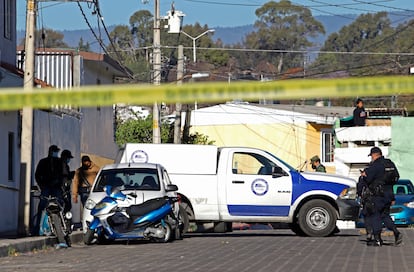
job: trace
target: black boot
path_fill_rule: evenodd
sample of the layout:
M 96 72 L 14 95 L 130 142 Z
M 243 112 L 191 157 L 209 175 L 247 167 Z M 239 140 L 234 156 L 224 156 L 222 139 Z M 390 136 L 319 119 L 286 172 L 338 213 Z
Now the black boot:
M 367 234 L 366 241 L 368 243 L 372 241 L 373 241 L 373 237 L 372 234 Z
M 383 243 L 383 242 L 381 238 L 380 234 L 375 234 L 374 237 L 374 239 L 368 242 L 367 241 L 367 246 L 381 247 Z
M 403 236 L 397 229 L 395 232 L 394 230 L 395 242 L 395 246 L 397 246 L 401 244 L 403 240 L 402 241 L 402 236 Z

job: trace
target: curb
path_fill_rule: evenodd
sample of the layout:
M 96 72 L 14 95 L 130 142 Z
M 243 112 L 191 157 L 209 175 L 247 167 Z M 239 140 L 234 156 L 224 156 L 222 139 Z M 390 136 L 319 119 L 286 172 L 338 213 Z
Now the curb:
M 53 247 L 56 243 L 56 238 L 52 236 L 34 236 L 32 237 L 28 237 L 13 239 L 0 239 L 0 257 L 5 257 L 16 254 L 29 252 L 35 250 L 41 250 L 47 247 Z M 76 231 L 71 233 L 71 238 L 72 244 L 79 243 L 83 240 L 83 231 Z

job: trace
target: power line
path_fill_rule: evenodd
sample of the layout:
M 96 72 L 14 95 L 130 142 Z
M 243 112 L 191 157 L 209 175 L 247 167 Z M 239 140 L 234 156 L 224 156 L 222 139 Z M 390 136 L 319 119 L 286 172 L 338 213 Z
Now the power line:
M 378 2 L 389 2 L 387 1 L 370 2 L 358 0 L 352 0 L 355 2 L 363 4 L 371 5 L 381 7 L 383 7 L 396 10 L 410 12 L 414 12 L 414 10 L 409 9 L 405 9 L 391 6 L 378 4 Z
M 109 56 L 109 54 L 104 44 L 103 43 L 101 38 L 97 36 L 84 12 L 82 7 L 79 2 L 78 0 L 77 2 L 78 6 L 82 14 L 84 19 L 95 38 L 98 42 L 100 46 L 107 55 Z M 111 45 L 112 45 L 114 49 L 115 47 L 107 29 L 102 19 L 103 18 L 100 12 L 98 4 L 98 0 L 94 0 L 95 8 L 98 18 L 98 22 L 101 21 Z M 117 62 L 123 71 L 127 74 L 130 79 L 134 78 L 129 71 L 121 61 L 121 58 L 119 54 L 115 51 L 117 58 L 115 61 Z

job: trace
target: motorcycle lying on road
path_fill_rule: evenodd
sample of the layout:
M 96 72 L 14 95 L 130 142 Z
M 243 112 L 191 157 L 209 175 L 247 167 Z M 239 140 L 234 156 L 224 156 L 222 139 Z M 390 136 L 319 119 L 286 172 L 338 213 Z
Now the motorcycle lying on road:
M 87 203 L 84 208 L 90 209 L 93 220 L 89 224 L 84 236 L 84 244 L 89 245 L 95 242 L 106 242 L 116 240 L 133 240 L 138 239 L 149 240 L 157 242 L 168 242 L 177 239 L 182 239 L 183 225 L 174 213 L 173 207 L 174 203 L 178 201 L 178 197 L 169 197 L 167 196 L 148 200 L 140 204 L 127 204 L 133 203 L 133 199 L 137 197 L 136 193 L 123 194 L 119 187 L 114 187 L 110 185 L 106 185 L 104 189 L 106 196 L 94 206 L 89 208 Z
M 39 231 L 39 235 L 53 235 L 56 237 L 57 241 L 59 247 L 70 247 L 72 243 L 70 235 L 72 231 L 72 215 L 71 211 L 65 211 L 65 204 L 64 200 L 54 196 L 43 196 L 37 188 L 35 188 L 31 191 L 38 194 L 34 196 L 47 201 L 46 207 L 42 214 L 37 216 L 41 216 Z

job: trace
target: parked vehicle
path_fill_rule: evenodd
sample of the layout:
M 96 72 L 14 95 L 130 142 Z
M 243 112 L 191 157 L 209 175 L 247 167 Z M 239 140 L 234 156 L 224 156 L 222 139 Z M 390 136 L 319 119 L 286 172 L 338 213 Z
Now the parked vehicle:
M 395 197 L 395 202 L 391 206 L 390 211 L 390 215 L 393 220 L 395 225 L 400 226 L 408 226 L 414 224 L 414 187 L 410 179 L 399 179 L 397 184 L 393 185 L 393 189 Z M 357 227 L 364 227 L 364 218 L 362 213 L 357 223 Z
M 116 159 L 117 162 L 159 162 L 167 168 L 172 182 L 179 186 L 180 205 L 182 209 L 186 211 L 189 220 L 198 224 L 209 222 L 213 222 L 215 231 L 220 232 L 231 231 L 232 222 L 257 223 L 288 223 L 294 232 L 301 235 L 316 236 L 327 236 L 337 231 L 336 226 L 337 220 L 357 220 L 359 212 L 359 206 L 356 200 L 356 182 L 349 178 L 323 173 L 300 172 L 267 151 L 254 148 L 242 147 L 219 147 L 208 145 L 144 144 L 127 144 L 120 151 Z
M 41 216 L 40 225 L 39 227 L 40 235 L 52 235 L 56 236 L 58 247 L 70 247 L 72 243 L 70 235 L 72 231 L 72 215 L 71 211 L 65 211 L 64 202 L 63 200 L 53 196 L 44 196 L 40 195 L 40 190 L 36 187 L 33 191 L 36 197 L 38 197 L 47 201 L 46 207 L 42 214 L 36 216 Z
M 414 224 L 414 187 L 410 179 L 400 179 L 393 187 L 394 192 L 395 196 L 395 201 L 390 210 L 390 214 L 396 225 L 405 226 Z
M 158 164 L 139 164 L 130 163 L 124 164 L 105 165 L 98 174 L 84 209 L 83 217 L 84 243 L 91 244 L 96 237 L 98 242 L 114 240 L 147 239 L 165 242 L 176 239 L 181 239 L 183 234 L 183 226 L 179 211 L 178 199 L 176 192 L 178 188 L 170 182 L 166 169 Z

